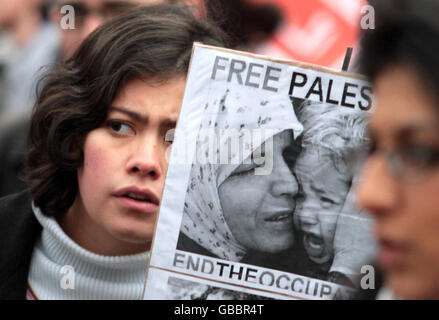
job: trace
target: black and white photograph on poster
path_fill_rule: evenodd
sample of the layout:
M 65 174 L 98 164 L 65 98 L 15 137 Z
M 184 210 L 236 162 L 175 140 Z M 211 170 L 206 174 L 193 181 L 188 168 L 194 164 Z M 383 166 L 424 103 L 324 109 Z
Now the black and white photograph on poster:
M 355 288 L 359 286 L 361 266 L 375 255 L 375 245 L 371 232 L 371 221 L 367 215 L 356 208 L 354 190 L 361 161 L 367 151 L 366 118 L 371 109 L 372 98 L 369 84 L 363 78 L 309 65 L 283 61 L 220 48 L 196 45 L 193 56 L 178 126 L 176 132 L 152 252 L 150 268 L 181 272 L 227 283 L 250 285 L 232 272 L 227 276 L 225 272 L 207 274 L 183 264 L 181 258 L 185 252 L 215 259 L 217 266 L 229 262 L 256 268 L 260 274 L 283 272 L 271 281 L 263 277 L 254 282 L 254 288 L 285 294 L 285 290 L 294 298 L 331 298 L 338 290 L 337 285 Z M 315 292 L 301 286 L 306 283 L 314 283 Z M 145 295 L 146 299 L 161 296 L 157 293 Z
M 353 268 L 365 261 L 370 249 L 352 245 L 355 240 L 359 244 L 369 242 L 368 220 L 358 218 L 343 235 L 343 224 L 355 219 L 355 208 L 347 199 L 359 161 L 352 156 L 360 157 L 367 150 L 367 139 L 365 133 L 365 112 L 346 112 L 330 104 L 294 99 L 289 105 L 287 100 L 281 108 L 293 108 L 299 121 L 303 126 L 303 131 L 296 140 L 292 129 L 286 129 L 269 137 L 260 145 L 252 145 L 251 162 L 232 165 L 227 161 L 223 164 L 203 164 L 193 165 L 187 195 L 177 249 L 195 253 L 284 271 L 352 286 L 358 271 Z M 250 116 L 245 113 L 245 105 L 239 101 L 239 95 L 233 96 L 233 91 L 228 89 L 218 102 L 220 113 L 237 108 L 237 115 L 227 114 L 233 121 L 248 121 L 239 127 L 243 129 L 250 125 Z M 256 122 L 255 126 L 272 123 L 276 128 L 282 125 L 263 113 L 268 101 L 260 101 L 261 114 L 257 113 L 258 107 L 252 107 L 251 112 Z M 260 155 L 268 155 L 266 142 L 271 139 L 272 164 L 262 161 L 265 167 L 255 163 Z M 255 169 L 270 167 L 271 173 L 256 176 Z M 212 152 L 220 154 L 220 147 Z M 354 238 L 363 235 L 363 240 Z M 349 243 L 352 247 L 342 246 Z M 225 127 L 231 128 L 229 122 Z M 336 254 L 342 255 L 335 259 Z
M 220 287 L 175 277 L 168 277 L 168 284 L 170 295 L 167 297 L 171 300 L 273 300 L 273 298 L 253 294 Z

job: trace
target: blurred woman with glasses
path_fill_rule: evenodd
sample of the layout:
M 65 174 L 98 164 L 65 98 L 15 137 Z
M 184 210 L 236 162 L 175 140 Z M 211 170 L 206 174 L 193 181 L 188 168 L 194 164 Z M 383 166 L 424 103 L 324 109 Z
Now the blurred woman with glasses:
M 359 205 L 375 217 L 375 235 L 380 247 L 377 260 L 379 266 L 384 272 L 384 289 L 378 292 L 378 298 L 439 299 L 439 111 L 439 59 L 437 55 L 439 48 L 439 2 L 431 0 L 383 1 L 375 5 L 377 28 L 366 32 L 363 37 L 360 61 L 361 72 L 370 77 L 373 85 L 376 105 L 369 122 L 369 134 L 371 141 L 371 149 L 365 164 L 357 191 Z

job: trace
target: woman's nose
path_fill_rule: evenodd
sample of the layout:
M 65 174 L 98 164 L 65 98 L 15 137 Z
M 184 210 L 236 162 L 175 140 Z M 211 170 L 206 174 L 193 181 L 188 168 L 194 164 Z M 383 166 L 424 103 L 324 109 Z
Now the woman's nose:
M 297 195 L 299 191 L 299 187 L 297 179 L 290 169 L 285 161 L 281 155 L 277 161 L 273 161 L 273 170 L 271 174 L 273 175 L 273 188 L 272 188 L 274 196 L 281 196 L 285 195 L 293 197 L 293 196 Z
M 148 176 L 154 179 L 159 179 L 163 174 L 163 164 L 165 157 L 165 151 L 158 142 L 155 141 L 158 139 L 150 138 L 146 138 L 140 142 L 140 143 L 133 147 L 132 154 L 131 154 L 127 163 L 127 169 L 130 174 L 136 174 L 144 177 Z
M 398 183 L 390 171 L 386 162 L 384 159 L 378 159 L 370 158 L 365 164 L 360 175 L 356 191 L 357 197 L 357 202 L 358 206 L 366 210 L 375 216 L 379 216 L 384 213 L 389 213 L 394 209 L 398 202 Z

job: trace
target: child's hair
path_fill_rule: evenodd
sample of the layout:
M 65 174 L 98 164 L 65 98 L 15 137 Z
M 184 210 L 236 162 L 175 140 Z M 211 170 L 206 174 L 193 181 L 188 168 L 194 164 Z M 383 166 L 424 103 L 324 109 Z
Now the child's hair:
M 296 110 L 298 118 L 304 128 L 302 143 L 305 148 L 314 148 L 318 149 L 322 147 L 328 149 L 333 153 L 335 167 L 342 173 L 353 175 L 353 165 L 355 164 L 350 162 L 358 159 L 353 159 L 353 155 L 359 155 L 364 154 L 367 149 L 368 143 L 366 132 L 367 113 L 363 112 L 354 112 L 350 110 L 343 110 L 342 107 L 335 105 L 305 101 Z
M 164 82 L 176 76 L 186 76 L 189 65 L 193 42 L 226 47 L 226 37 L 220 29 L 211 23 L 195 18 L 187 8 L 161 4 L 139 7 L 103 25 L 93 32 L 81 45 L 75 54 L 65 63 L 59 66 L 44 80 L 44 85 L 35 104 L 29 132 L 29 149 L 26 160 L 27 176 L 31 189 L 33 200 L 46 216 L 53 216 L 65 212 L 72 204 L 78 192 L 77 171 L 83 164 L 82 146 L 87 133 L 103 124 L 107 116 L 109 106 L 125 83 L 133 78 L 156 82 Z

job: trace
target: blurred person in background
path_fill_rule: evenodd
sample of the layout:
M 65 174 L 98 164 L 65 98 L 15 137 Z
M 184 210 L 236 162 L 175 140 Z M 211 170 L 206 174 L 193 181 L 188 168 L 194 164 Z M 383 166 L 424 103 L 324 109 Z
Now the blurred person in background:
M 29 0 L 25 1 L 4 0 L 0 1 L 0 114 L 3 121 L 5 117 L 29 111 L 34 99 L 39 69 L 55 61 L 57 54 L 59 39 L 59 30 L 55 25 L 44 19 L 42 10 L 45 0 Z
M 251 0 L 235 0 L 231 1 L 217 0 L 204 0 L 204 12 L 208 17 L 214 21 L 229 35 L 232 40 L 232 45 L 235 49 L 253 52 L 257 52 L 259 47 L 263 45 L 277 30 L 277 29 L 283 21 L 283 15 L 279 8 L 268 0 L 264 2 Z
M 99 26 L 110 19 L 115 17 L 138 5 L 158 3 L 164 1 L 158 0 L 54 0 L 51 5 L 49 14 L 52 20 L 58 24 L 62 30 L 62 34 L 60 50 L 60 55 L 63 60 L 69 58 L 87 36 Z M 68 21 L 74 29 L 67 28 L 65 29 L 61 27 L 62 19 L 67 16 L 71 7 L 74 9 L 74 21 Z
M 367 30 L 362 38 L 360 56 L 360 71 L 370 78 L 373 86 L 376 105 L 369 122 L 369 134 L 371 141 L 371 148 L 363 169 L 357 190 L 358 204 L 375 217 L 375 234 L 379 247 L 377 262 L 383 273 L 384 282 L 381 288 L 376 284 L 376 290 L 361 290 L 365 297 L 380 299 L 402 298 L 407 299 L 439 299 L 439 194 L 439 58 L 437 54 L 439 50 L 439 2 L 434 0 L 412 0 L 394 1 L 370 1 L 375 8 L 377 26 L 375 30 Z
M 8 0 L 1 0 L 0 5 L 0 196 L 16 191 L 24 189 L 27 185 L 18 177 L 22 169 L 25 150 L 27 125 L 35 97 L 37 79 L 49 70 L 45 67 L 55 62 L 57 58 L 60 33 L 57 26 L 45 19 L 45 0 L 28 0 L 24 1 Z

